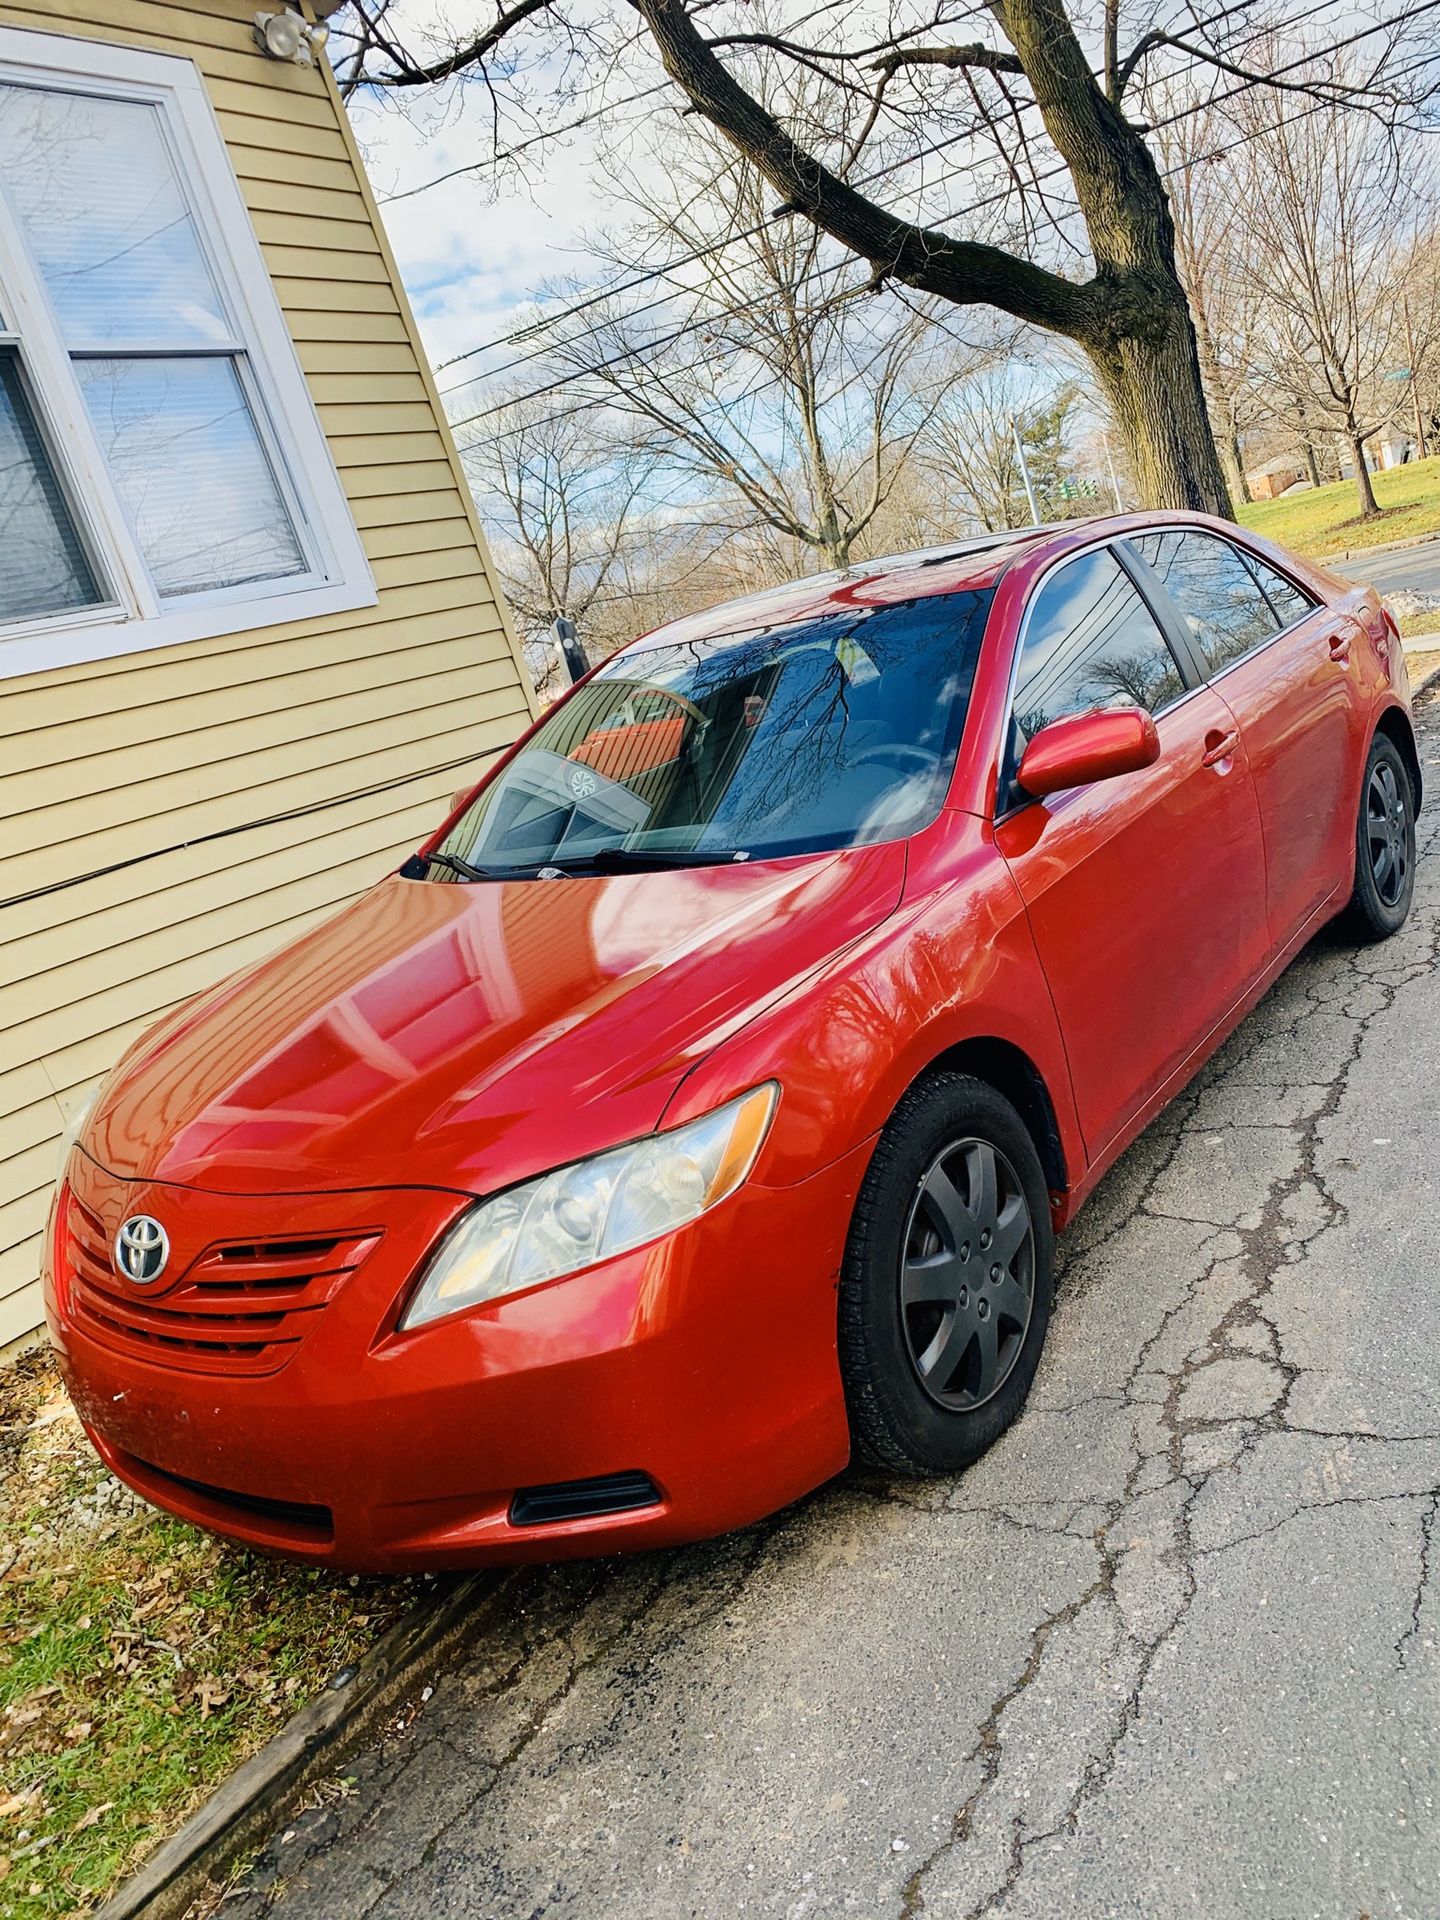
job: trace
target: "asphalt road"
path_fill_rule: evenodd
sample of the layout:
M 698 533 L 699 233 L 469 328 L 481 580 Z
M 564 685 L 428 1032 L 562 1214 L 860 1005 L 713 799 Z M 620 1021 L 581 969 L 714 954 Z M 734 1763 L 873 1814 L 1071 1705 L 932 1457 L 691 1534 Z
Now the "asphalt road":
M 464 1653 L 408 1725 L 349 1766 L 354 1789 L 292 1822 L 220 1909 L 224 1920 L 482 1917 L 611 1920 L 1007 1915 L 1008 1920 L 1433 1916 L 1440 1911 L 1440 1428 L 1440 1126 L 1440 808 L 1431 802 L 1416 911 L 1401 937 L 1359 952 L 1323 938 L 1307 951 L 1202 1076 L 1113 1172 L 1066 1241 L 1058 1311 L 1030 1409 L 1006 1439 L 962 1480 L 924 1485 L 847 1476 L 775 1521 L 723 1542 L 647 1559 L 509 1576 Z M 1440 707 L 1431 705 L 1423 739 L 1430 781 L 1440 794 Z
M 1374 584 L 1383 595 L 1401 590 L 1440 595 L 1440 538 L 1422 545 L 1367 557 L 1361 554 L 1348 561 L 1332 563 L 1335 570 L 1349 578 Z

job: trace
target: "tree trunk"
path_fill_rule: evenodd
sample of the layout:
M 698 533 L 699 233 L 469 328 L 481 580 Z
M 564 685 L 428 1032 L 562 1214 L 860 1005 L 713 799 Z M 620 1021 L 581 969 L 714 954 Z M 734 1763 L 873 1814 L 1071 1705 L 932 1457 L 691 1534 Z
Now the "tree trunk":
M 989 244 L 963 240 L 907 222 L 869 199 L 806 151 L 763 104 L 742 87 L 703 38 L 681 0 L 631 0 L 650 31 L 667 74 L 780 194 L 784 210 L 803 213 L 873 268 L 877 284 L 889 277 L 959 306 L 986 305 L 1073 340 L 1087 351 L 1117 412 L 1145 505 L 1231 514 L 1229 497 L 1204 399 L 1193 326 L 1176 267 L 1174 230 L 1164 186 L 1143 136 L 1100 91 L 1061 0 L 987 0 L 1031 87 L 1048 132 L 1071 173 L 1097 267 L 1094 279 L 1080 284 Z
M 1222 463 L 1230 480 L 1232 491 L 1232 498 L 1236 496 L 1247 504 L 1252 502 L 1253 498 L 1245 471 L 1239 434 L 1232 430 L 1221 440 Z
M 1352 431 L 1347 436 L 1355 466 L 1355 481 L 1361 519 L 1379 517 L 1380 509 L 1374 492 L 1369 470 L 1365 461 L 1363 443 L 1358 434 Z
M 1180 507 L 1232 518 L 1229 491 L 1216 448 L 1200 375 L 1189 313 L 1180 294 L 1163 326 L 1148 326 L 1142 335 L 1128 333 L 1095 342 L 1082 342 L 1109 401 L 1126 444 L 1143 506 Z
M 1068 331 L 1092 360 L 1128 448 L 1143 506 L 1197 510 L 1231 519 L 1232 507 L 1207 405 L 1194 322 L 1178 271 L 1174 223 L 1163 181 L 1145 139 L 1097 86 L 1061 0 L 987 0 L 991 10 L 1020 60 L 1049 133 L 1071 174 L 1097 266 L 1088 301 Z

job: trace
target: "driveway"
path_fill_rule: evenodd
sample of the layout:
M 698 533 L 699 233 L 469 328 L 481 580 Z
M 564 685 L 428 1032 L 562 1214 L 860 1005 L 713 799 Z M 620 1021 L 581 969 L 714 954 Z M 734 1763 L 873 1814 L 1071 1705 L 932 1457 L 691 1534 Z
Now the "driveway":
M 771 1523 L 718 1543 L 644 1559 L 508 1575 L 458 1659 L 411 1720 L 345 1770 L 354 1779 L 275 1838 L 220 1912 L 338 1920 L 545 1915 L 547 1920 L 679 1920 L 679 1916 L 1009 1916 L 1014 1920 L 1433 1916 L 1440 1908 L 1440 1405 L 1440 1115 L 1440 861 L 1427 860 L 1409 928 L 1386 946 L 1356 951 L 1322 938 L 1307 951 L 1206 1072 L 1112 1173 L 1066 1241 L 1058 1307 L 1032 1403 L 1016 1429 L 962 1480 L 928 1485 L 849 1475 Z M 1430 706 L 1422 749 L 1440 792 L 1440 707 Z M 1433 799 L 1421 838 L 1440 839 Z
M 1382 595 L 1404 590 L 1425 594 L 1440 595 L 1440 538 L 1416 546 L 1371 556 L 1358 554 L 1348 561 L 1325 563 L 1348 578 L 1374 584 Z

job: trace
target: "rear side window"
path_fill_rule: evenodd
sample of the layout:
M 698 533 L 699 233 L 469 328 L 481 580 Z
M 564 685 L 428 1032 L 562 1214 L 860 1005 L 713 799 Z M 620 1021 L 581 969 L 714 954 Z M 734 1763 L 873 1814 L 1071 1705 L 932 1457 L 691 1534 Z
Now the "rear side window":
M 1179 666 L 1159 626 L 1115 556 L 1107 549 L 1097 549 L 1065 563 L 1044 581 L 1029 609 L 1018 666 L 1006 762 L 1001 784 L 1001 810 L 1025 799 L 1014 778 L 1026 744 L 1045 724 L 1067 715 L 1102 708 L 1137 705 L 1154 714 L 1180 697 L 1185 689 Z
M 1225 540 L 1201 531 L 1171 530 L 1137 536 L 1131 542 L 1162 580 L 1212 674 L 1253 650 L 1279 631 L 1281 623 L 1240 553 Z
M 1258 581 L 1282 628 L 1288 628 L 1307 616 L 1320 603 L 1288 578 L 1257 556 L 1247 551 L 1244 555 L 1247 564 Z

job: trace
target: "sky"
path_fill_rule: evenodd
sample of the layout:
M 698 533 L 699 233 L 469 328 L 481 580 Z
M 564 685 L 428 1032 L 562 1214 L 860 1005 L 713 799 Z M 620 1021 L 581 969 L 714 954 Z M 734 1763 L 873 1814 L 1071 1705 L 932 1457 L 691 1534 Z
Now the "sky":
M 583 234 L 603 221 L 604 210 L 592 183 L 593 140 L 586 130 L 544 143 L 542 164 L 531 166 L 523 178 L 511 174 L 499 194 L 488 189 L 485 172 L 438 178 L 483 159 L 489 150 L 489 119 L 480 110 L 453 112 L 435 121 L 411 98 L 401 108 L 351 99 L 350 110 L 383 218 L 434 365 L 508 331 L 546 283 L 593 279 L 599 268 L 584 246 Z M 461 367 L 441 376 L 442 384 L 463 378 L 470 369 Z M 503 349 L 477 366 L 511 356 Z

